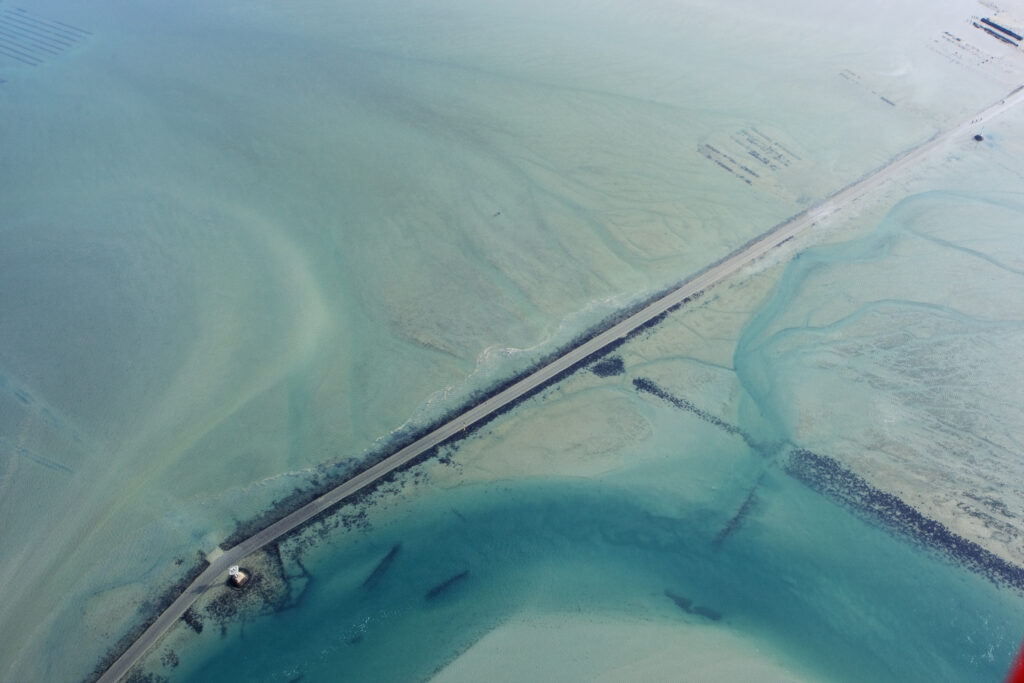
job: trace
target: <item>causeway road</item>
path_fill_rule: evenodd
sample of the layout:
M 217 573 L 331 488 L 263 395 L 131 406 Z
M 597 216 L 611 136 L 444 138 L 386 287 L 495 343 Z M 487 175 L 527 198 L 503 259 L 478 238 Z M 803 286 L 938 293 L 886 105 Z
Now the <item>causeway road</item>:
M 225 581 L 228 568 L 247 556 L 295 529 L 327 509 L 550 380 L 677 305 L 720 282 L 781 244 L 807 230 L 820 220 L 875 189 L 894 175 L 920 161 L 926 154 L 949 141 L 972 135 L 988 121 L 1024 100 L 1023 84 L 964 123 L 940 133 L 837 192 L 819 204 L 774 227 L 627 318 L 568 351 L 501 392 L 467 410 L 423 437 L 212 559 L 209 566 L 183 592 L 99 678 L 100 683 L 112 683 L 123 678 L 136 663 L 206 590 Z

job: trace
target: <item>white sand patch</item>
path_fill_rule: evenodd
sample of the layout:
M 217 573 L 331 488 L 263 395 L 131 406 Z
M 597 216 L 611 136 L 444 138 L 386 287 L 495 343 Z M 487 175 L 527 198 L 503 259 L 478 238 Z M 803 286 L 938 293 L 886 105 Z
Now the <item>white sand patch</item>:
M 490 632 L 432 679 L 436 683 L 455 683 L 463 681 L 601 681 L 609 683 L 621 681 L 792 681 L 821 680 L 800 670 L 764 645 L 733 631 L 718 627 L 642 620 L 616 616 L 568 614 L 517 617 Z

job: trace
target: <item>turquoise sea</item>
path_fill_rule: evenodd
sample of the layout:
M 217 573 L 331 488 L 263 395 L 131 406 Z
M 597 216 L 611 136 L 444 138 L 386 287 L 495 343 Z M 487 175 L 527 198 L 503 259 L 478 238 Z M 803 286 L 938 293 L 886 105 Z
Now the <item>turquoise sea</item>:
M 721 5 L 701 0 L 327 2 L 0 0 L 0 590 L 0 680 L 82 681 L 125 635 L 151 615 L 163 593 L 243 523 L 330 473 L 349 469 L 556 350 L 607 317 L 679 282 L 753 238 L 1003 97 L 1024 80 L 1024 55 L 973 26 L 980 12 L 1022 29 L 1024 7 L 900 0 L 882 7 L 799 0 Z M 140 674 L 179 680 L 998 680 L 1024 634 L 1022 595 L 1004 567 L 1024 567 L 1019 343 L 1024 312 L 1020 223 L 1024 115 L 1013 110 L 967 139 L 953 141 L 616 350 L 597 370 L 583 369 L 251 563 L 261 580 L 251 592 L 197 604 L 202 634 L 181 623 L 148 657 Z
M 772 473 L 759 481 L 756 509 L 744 525 L 720 545 L 714 542 L 723 511 L 698 507 L 675 517 L 652 511 L 637 488 L 557 479 L 543 483 L 468 487 L 412 506 L 392 523 L 309 566 L 310 580 L 294 605 L 270 618 L 253 621 L 199 656 L 187 657 L 172 680 L 423 680 L 509 618 L 557 614 L 566 643 L 586 612 L 650 620 L 672 630 L 683 648 L 695 628 L 736 630 L 808 675 L 807 680 L 876 681 L 940 680 L 999 681 L 1013 656 L 1024 621 L 1020 600 L 858 521 L 791 480 Z M 515 656 L 495 656 L 486 674 L 495 680 L 526 680 L 535 675 L 517 667 Z M 539 649 L 532 655 L 542 661 L 575 655 L 571 647 Z M 400 550 L 378 579 L 365 586 L 375 567 L 399 543 Z M 686 597 L 708 614 L 687 614 L 670 597 Z M 569 678 L 584 681 L 595 674 L 584 663 Z M 693 680 L 682 656 L 675 680 Z M 464 572 L 469 573 L 434 596 L 430 593 Z M 615 641 L 600 644 L 613 651 L 623 647 Z M 722 649 L 722 658 L 747 654 Z
M 408 497 L 392 490 L 339 513 L 345 527 L 283 542 L 279 550 L 291 587 L 269 616 L 252 616 L 185 649 L 178 668 L 160 670 L 174 680 L 258 679 L 263 680 L 527 680 L 594 680 L 649 654 L 643 638 L 666 640 L 679 651 L 666 668 L 642 671 L 637 680 L 727 680 L 751 674 L 759 680 L 992 681 L 1006 674 L 1024 628 L 1019 568 L 1016 589 L 971 567 L 981 548 L 943 541 L 942 532 L 970 534 L 971 524 L 985 519 L 996 532 L 1000 505 L 1013 506 L 1020 459 L 1010 445 L 1020 432 L 1009 385 L 1016 375 L 1014 354 L 1005 351 L 1002 366 L 983 375 L 969 357 L 1011 343 L 1019 322 L 1004 317 L 1013 310 L 961 280 L 944 288 L 927 279 L 956 270 L 946 259 L 979 261 L 1008 275 L 997 291 L 1017 301 L 1019 249 L 986 255 L 985 250 L 1020 223 L 1021 207 L 1012 196 L 928 192 L 900 201 L 873 230 L 858 239 L 807 249 L 785 267 L 770 294 L 739 329 L 734 372 L 690 353 L 678 329 L 701 324 L 735 305 L 728 294 L 688 314 L 685 310 L 617 350 L 610 373 L 588 368 L 443 456 L 451 465 L 417 467 L 395 483 Z M 891 414 L 902 411 L 898 433 L 915 462 L 873 481 L 945 522 L 894 531 L 911 511 L 883 495 L 863 498 L 851 476 L 838 492 L 805 477 L 782 444 L 799 443 L 844 458 L 845 466 L 863 472 L 871 458 L 892 468 L 900 453 L 866 422 L 884 399 Z M 778 668 L 712 669 L 688 647 L 708 647 L 703 631 L 730 633 L 741 640 L 710 644 L 712 659 L 771 660 Z M 789 414 L 814 415 L 803 393 L 846 381 L 853 385 L 816 400 L 844 425 L 791 423 Z M 627 444 L 583 443 L 563 433 L 565 414 L 585 422 L 600 442 L 611 418 L 616 432 L 633 432 Z M 851 277 L 862 269 L 914 267 L 914 279 Z M 816 277 L 844 289 L 843 306 L 822 307 Z M 575 461 L 558 474 L 534 475 L 548 456 Z M 857 386 L 884 378 L 898 390 L 861 396 Z M 924 471 L 932 499 L 923 503 L 911 480 Z M 965 413 L 962 403 L 1001 396 L 987 401 L 988 412 Z M 925 240 L 937 251 L 899 249 L 906 240 Z M 728 385 L 742 387 L 738 401 L 715 397 Z M 980 240 L 965 211 L 982 224 L 993 239 Z M 664 389 L 673 385 L 702 388 L 686 397 Z M 998 276 L 971 262 L 969 271 L 989 281 Z M 857 305 L 853 292 L 889 295 Z M 958 502 L 957 515 L 942 511 L 944 494 Z M 587 464 L 609 454 L 615 453 L 596 474 Z M 821 363 L 821 356 L 852 355 L 845 363 Z M 490 468 L 511 458 L 520 460 L 498 475 Z M 1000 541 L 974 529 L 972 538 L 991 544 Z M 887 318 L 866 330 L 863 325 L 883 312 Z M 640 415 L 650 430 L 638 429 L 630 416 Z M 593 631 L 593 619 L 616 626 Z M 539 637 L 522 624 L 543 624 Z M 967 451 L 972 472 L 960 470 Z M 984 319 L 998 309 L 1004 320 Z

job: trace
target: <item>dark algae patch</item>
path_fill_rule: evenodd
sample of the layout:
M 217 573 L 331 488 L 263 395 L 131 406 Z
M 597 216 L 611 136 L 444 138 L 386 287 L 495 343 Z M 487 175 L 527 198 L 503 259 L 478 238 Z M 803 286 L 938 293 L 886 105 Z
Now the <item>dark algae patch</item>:
M 180 663 L 180 659 L 174 650 L 167 649 L 161 656 L 161 664 L 166 668 L 177 668 Z
M 604 359 L 594 364 L 590 368 L 591 372 L 599 377 L 609 377 L 623 374 L 625 370 L 623 359 L 618 356 L 613 356 Z
M 278 543 L 274 543 L 264 548 L 251 557 L 253 566 L 249 579 L 242 587 L 223 590 L 203 608 L 203 616 L 219 626 L 222 636 L 226 634 L 229 623 L 279 613 L 296 608 L 301 604 L 312 577 L 297 558 L 291 558 L 299 571 L 288 572 Z
M 274 501 L 266 510 L 254 518 L 237 522 L 235 531 L 219 544 L 222 550 L 227 550 L 274 523 L 279 519 L 311 502 L 327 491 L 333 488 L 346 478 L 350 470 L 342 472 L 331 471 L 342 469 L 336 466 L 330 470 L 321 465 L 315 475 L 311 477 L 305 486 L 298 487 L 285 497 Z
M 235 530 L 219 546 L 226 551 L 415 442 L 485 401 L 499 394 L 570 351 L 589 341 L 683 285 L 683 281 L 620 310 L 585 331 L 563 346 L 540 358 L 530 366 L 487 388 L 477 392 L 426 426 L 401 428 L 356 462 L 347 461 L 323 464 L 302 484 L 285 497 L 273 501 L 263 512 L 249 519 L 237 520 Z M 666 316 L 701 296 L 704 292 L 698 292 L 619 339 L 615 339 L 551 378 L 528 391 L 444 441 L 318 514 L 280 539 L 294 538 L 305 529 L 314 528 L 321 539 L 343 524 L 346 529 L 366 529 L 366 509 L 338 518 L 338 511 L 371 504 L 370 498 L 388 484 L 393 484 L 399 474 L 441 454 L 450 459 L 452 447 L 489 423 L 583 368 L 599 365 L 597 372 L 623 373 L 622 358 L 605 358 L 629 339 L 661 322 Z M 207 614 L 225 629 L 228 621 L 254 609 L 287 609 L 290 576 L 271 577 L 257 570 L 251 578 L 247 590 L 227 592 L 207 607 Z M 208 566 L 201 551 L 202 564 L 161 597 L 157 604 L 148 603 L 139 611 L 146 615 L 142 623 L 122 638 L 97 665 L 86 681 L 95 681 L 191 583 Z M 467 569 L 431 589 L 424 595 L 427 600 L 434 600 L 470 575 Z M 194 630 L 202 629 L 202 621 L 197 618 L 186 622 Z M 386 564 L 374 570 L 387 571 Z M 394 561 L 386 556 L 382 562 Z
M 209 565 L 205 557 L 201 552 L 197 552 L 192 566 L 173 584 L 168 587 L 155 599 L 144 602 L 138 609 L 139 622 L 116 643 L 97 664 L 84 680 L 89 683 L 96 681 L 142 634 L 187 588 Z M 161 679 L 144 678 L 138 680 L 159 680 Z M 183 564 L 176 561 L 175 566 Z
M 261 551 L 267 561 L 265 566 L 250 572 L 250 578 L 241 588 L 223 591 L 205 607 L 205 614 L 212 619 L 220 626 L 222 635 L 226 633 L 227 624 L 238 617 L 270 614 L 280 611 L 288 607 L 290 594 L 288 582 L 276 548 L 272 546 Z
M 200 618 L 191 607 L 182 615 L 182 619 L 195 633 L 200 634 L 203 630 L 203 623 L 201 618 Z
M 262 513 L 251 519 L 238 521 L 234 532 L 219 545 L 227 550 L 326 493 L 356 475 L 372 467 L 483 402 L 499 394 L 571 350 L 585 343 L 679 287 L 679 283 L 615 313 L 582 333 L 565 345 L 540 358 L 530 366 L 487 388 L 474 393 L 461 404 L 439 417 L 430 424 L 419 428 L 411 427 L 398 430 L 380 445 L 366 454 L 359 463 L 336 463 L 318 467 L 317 472 L 304 486 L 297 487 L 288 495 L 275 501 Z M 384 478 L 360 491 L 369 495 L 380 483 L 392 481 L 394 476 L 438 455 L 442 446 L 450 446 L 473 435 L 489 423 L 583 368 L 598 363 L 621 346 L 629 338 L 663 321 L 668 314 L 699 298 L 704 292 L 698 292 L 635 330 L 624 338 L 614 340 L 555 376 L 467 427 L 438 446 L 430 449 Z M 607 369 L 617 368 L 622 359 L 614 359 Z M 352 503 L 351 496 L 340 503 Z M 333 514 L 329 509 L 323 514 Z
M 942 554 L 959 566 L 978 574 L 998 585 L 1006 585 L 1024 592 L 1024 569 L 1001 558 L 972 541 L 965 539 L 939 522 L 927 517 L 894 495 L 876 488 L 832 458 L 802 449 L 794 449 L 790 454 L 786 469 L 789 474 L 813 490 L 856 512 L 886 529 L 907 536 L 922 546 Z
M 169 679 L 161 675 L 150 673 L 143 673 L 133 669 L 124 680 L 127 683 L 168 683 Z
M 712 621 L 718 621 L 722 619 L 721 613 L 707 607 L 697 605 L 692 608 L 691 613 L 703 617 Z
M 676 595 L 671 591 L 666 588 L 665 594 L 676 606 L 688 613 L 690 612 L 692 604 L 692 600 L 683 596 Z
M 469 570 L 465 570 L 452 576 L 428 590 L 424 596 L 425 600 L 432 601 L 444 595 L 455 586 L 465 580 L 470 574 Z
M 678 595 L 669 589 L 665 589 L 664 594 L 680 609 L 688 614 L 700 616 L 712 621 L 718 621 L 722 619 L 722 614 L 710 608 L 698 605 L 693 605 L 692 600 L 684 596 Z

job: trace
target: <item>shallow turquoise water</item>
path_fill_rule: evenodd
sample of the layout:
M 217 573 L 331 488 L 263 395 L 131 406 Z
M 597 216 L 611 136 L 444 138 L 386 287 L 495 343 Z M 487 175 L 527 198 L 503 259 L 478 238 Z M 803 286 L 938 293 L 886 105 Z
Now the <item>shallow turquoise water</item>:
M 408 506 L 399 520 L 321 557 L 309 568 L 313 577 L 296 608 L 248 624 L 220 644 L 185 651 L 175 680 L 338 680 L 420 680 L 509 615 L 554 612 L 627 613 L 660 621 L 687 618 L 665 595 L 666 589 L 722 614 L 722 621 L 706 623 L 751 633 L 824 679 L 855 681 L 998 680 L 1011 660 L 1024 619 L 1020 600 L 866 525 L 780 473 L 771 470 L 757 489 L 757 503 L 744 524 L 718 547 L 713 542 L 723 510 L 692 509 L 677 518 L 654 514 L 645 504 L 641 492 L 608 484 L 567 482 L 469 487 Z M 402 546 L 388 570 L 369 589 L 361 585 L 396 542 Z M 470 573 L 432 600 L 424 596 L 444 581 L 465 571 Z
M 964 23 L 960 8 L 920 11 L 916 0 L 889 4 L 890 21 L 880 25 L 872 8 L 793 1 L 765 7 L 709 3 L 463 2 L 256 1 L 164 2 L 37 0 L 25 9 L 33 16 L 83 27 L 89 36 L 35 67 L 0 58 L 0 141 L 4 154 L 0 200 L 0 506 L 3 521 L 0 679 L 77 680 L 136 622 L 148 597 L 180 576 L 185 560 L 210 551 L 242 520 L 308 480 L 324 464 L 352 463 L 403 424 L 422 424 L 571 338 L 610 312 L 682 278 L 1002 94 L 1007 78 L 933 58 L 937 32 Z M 760 468 L 728 460 L 745 475 L 723 485 L 721 468 L 701 471 L 693 488 L 724 487 L 715 504 L 676 513 L 701 532 L 674 542 L 690 550 L 738 505 Z M 571 581 L 559 566 L 577 553 L 592 554 L 595 585 L 620 584 L 638 565 L 613 553 L 632 544 L 552 540 L 545 564 L 560 587 Z M 743 156 L 743 140 L 764 134 L 789 165 L 742 181 L 708 160 L 709 145 Z M 512 607 L 466 586 L 484 615 L 450 624 L 452 649 Z M 795 373 L 759 381 L 743 370 L 753 424 L 770 411 L 765 397 L 807 390 L 784 385 Z M 613 486 L 627 538 L 642 534 L 642 478 Z M 648 548 L 650 603 L 662 611 L 674 564 Z M 506 514 L 533 518 L 556 504 L 524 488 Z M 522 561 L 514 547 L 472 570 L 519 585 L 499 564 Z M 685 490 L 690 472 L 684 467 L 660 473 Z M 467 501 L 484 519 L 472 538 L 486 540 L 487 506 Z M 774 414 L 780 433 L 794 437 L 791 416 Z M 427 671 L 437 658 L 416 656 L 409 672 Z M 581 511 L 597 495 L 577 482 Z M 662 447 L 673 430 L 657 426 Z M 359 546 L 389 547 L 390 537 Z M 579 600 L 595 605 L 596 587 Z
M 387 522 L 334 537 L 336 545 L 312 552 L 310 583 L 295 607 L 186 649 L 172 679 L 315 680 L 336 676 L 349 680 L 415 680 L 427 677 L 513 614 L 520 620 L 551 613 L 627 614 L 666 623 L 682 620 L 741 632 L 815 678 L 844 681 L 993 681 L 1005 674 L 1024 630 L 1024 600 L 1015 590 L 998 587 L 907 538 L 881 530 L 789 477 L 772 446 L 748 447 L 790 441 L 820 449 L 856 468 L 863 458 L 912 453 L 901 472 L 928 473 L 928 491 L 962 503 L 983 490 L 993 508 L 973 513 L 995 515 L 1001 502 L 1014 507 L 1013 472 L 1022 465 L 1011 446 L 1021 427 L 1009 384 L 1020 375 L 1011 348 L 1018 330 L 1019 249 L 1012 247 L 1021 207 L 1008 196 L 934 192 L 905 199 L 865 238 L 807 250 L 787 267 L 777 287 L 744 327 L 736 351 L 737 377 L 750 397 L 739 406 L 741 435 L 662 404 L 649 413 L 655 437 L 630 448 L 635 464 L 592 479 L 547 478 L 422 491 Z M 721 621 L 702 620 L 675 607 L 666 591 L 721 614 Z M 510 428 L 529 431 L 531 418 L 554 394 L 521 407 Z M 881 483 L 916 502 L 912 481 L 893 472 Z M 396 559 L 370 588 L 361 584 L 397 543 Z M 971 516 L 969 507 L 952 516 L 940 505 L 926 511 L 952 527 Z M 733 528 L 729 523 L 751 491 L 751 504 Z M 815 420 L 814 404 L 829 409 L 829 420 Z M 970 472 L 958 463 L 969 452 Z M 899 452 L 885 438 L 902 439 Z M 985 410 L 965 410 L 971 400 Z

